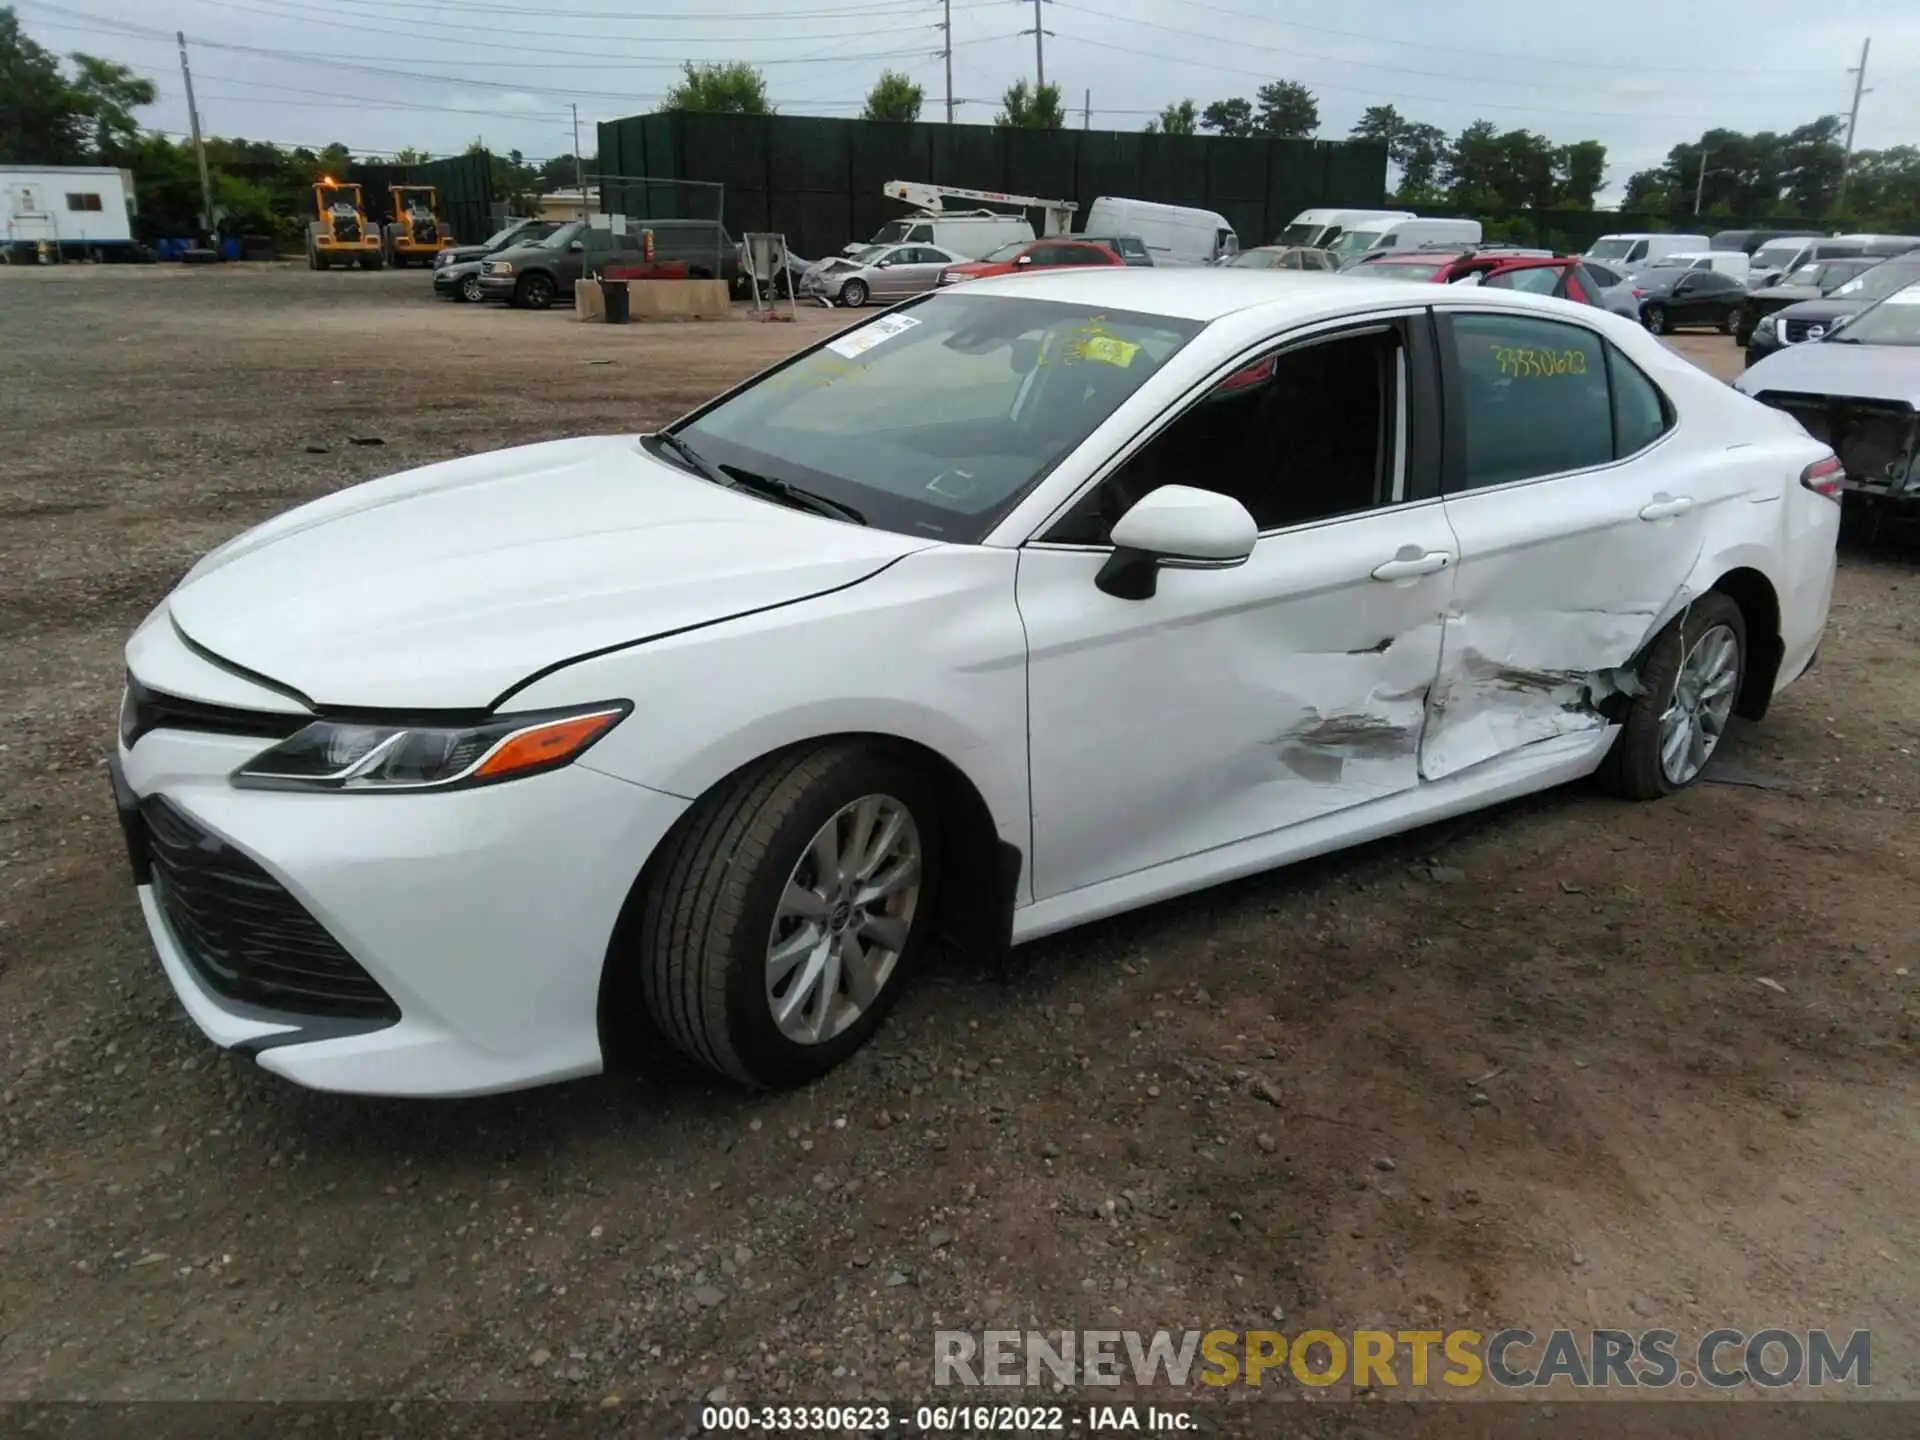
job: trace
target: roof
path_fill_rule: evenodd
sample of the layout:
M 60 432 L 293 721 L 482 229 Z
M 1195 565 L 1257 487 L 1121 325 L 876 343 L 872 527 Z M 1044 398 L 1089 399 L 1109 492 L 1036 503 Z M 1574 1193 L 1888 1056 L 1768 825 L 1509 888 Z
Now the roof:
M 1402 280 L 1374 280 L 1309 271 L 1265 270 L 1237 267 L 1139 267 L 1121 266 L 1052 269 L 969 282 L 965 293 L 1023 295 L 1042 300 L 1083 305 L 1095 305 L 1208 323 L 1232 313 L 1265 306 L 1306 316 L 1365 309 L 1374 304 L 1406 304 L 1409 291 Z

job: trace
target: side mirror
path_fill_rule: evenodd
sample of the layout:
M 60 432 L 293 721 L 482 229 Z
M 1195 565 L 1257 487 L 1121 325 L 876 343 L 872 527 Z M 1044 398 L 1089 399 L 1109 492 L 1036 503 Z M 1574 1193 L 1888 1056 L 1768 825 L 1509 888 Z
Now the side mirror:
M 1032 254 L 1028 253 L 1017 257 L 1015 263 L 1018 266 L 1028 266 L 1034 263 L 1034 258 Z
M 577 239 L 570 242 L 567 248 L 569 252 L 583 252 L 585 249 L 584 243 Z
M 1159 568 L 1231 568 L 1246 562 L 1259 538 L 1256 523 L 1245 507 L 1229 496 L 1188 486 L 1168 485 L 1155 490 L 1131 507 L 1112 528 L 1113 553 L 1096 578 L 1098 589 L 1117 598 L 1143 601 L 1156 593 Z

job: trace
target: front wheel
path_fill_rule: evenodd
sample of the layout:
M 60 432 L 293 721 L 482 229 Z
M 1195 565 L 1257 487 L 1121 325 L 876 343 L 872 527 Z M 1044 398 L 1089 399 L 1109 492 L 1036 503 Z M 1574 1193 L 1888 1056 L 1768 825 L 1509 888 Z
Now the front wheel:
M 1729 311 L 1722 315 L 1719 326 L 1719 332 L 1724 335 L 1737 335 L 1737 312 Z
M 486 297 L 479 275 L 471 275 L 463 278 L 458 284 L 456 291 L 457 298 L 470 303 L 481 303 Z
M 1646 329 L 1654 335 L 1663 335 L 1669 333 L 1670 327 L 1666 310 L 1658 304 L 1644 307 L 1642 319 Z
M 865 305 L 869 297 L 868 287 L 863 281 L 856 279 L 847 281 L 840 294 L 840 303 L 849 308 L 859 308 Z
M 841 742 L 781 753 L 745 770 L 697 804 L 673 836 L 647 883 L 634 953 L 613 960 L 632 969 L 649 1019 L 676 1048 L 703 1065 L 747 1084 L 770 1087 L 802 1083 L 826 1072 L 866 1043 L 891 1007 L 928 938 L 940 865 L 940 826 L 934 789 L 919 769 L 897 751 L 863 742 Z
M 1641 668 L 1642 693 L 1634 697 L 1598 777 L 1605 788 L 1628 799 L 1647 800 L 1671 794 L 1695 784 L 1718 747 L 1744 682 L 1747 637 L 1743 613 L 1730 596 L 1711 590 L 1697 599 L 1655 639 Z
M 515 307 L 536 310 L 547 310 L 553 304 L 555 293 L 554 282 L 545 275 L 534 273 L 522 277 L 516 286 L 513 298 Z

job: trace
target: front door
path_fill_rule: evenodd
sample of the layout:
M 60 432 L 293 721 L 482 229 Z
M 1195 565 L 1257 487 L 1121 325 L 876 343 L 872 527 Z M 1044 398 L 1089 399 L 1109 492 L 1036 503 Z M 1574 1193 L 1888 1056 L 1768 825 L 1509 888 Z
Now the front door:
M 1408 790 L 1418 785 L 1417 752 L 1458 555 L 1441 503 L 1408 498 L 1407 333 L 1397 321 L 1318 337 L 1245 365 L 1167 424 L 1021 555 L 1016 594 L 1028 637 L 1034 897 L 1047 898 Z M 1094 583 L 1111 553 L 1107 530 L 1141 496 L 1166 483 L 1216 489 L 1247 505 L 1262 533 L 1249 560 L 1233 570 L 1162 569 L 1146 599 L 1116 599 Z
M 1442 312 L 1439 325 L 1447 399 L 1445 505 L 1461 554 L 1433 705 L 1421 751 L 1422 777 L 1436 780 L 1542 740 L 1603 725 L 1594 705 L 1613 685 L 1633 683 L 1618 673 L 1677 604 L 1701 551 L 1709 512 L 1717 505 L 1745 500 L 1738 462 L 1680 468 L 1662 441 L 1673 427 L 1673 409 L 1648 377 L 1594 332 L 1577 324 L 1513 313 Z

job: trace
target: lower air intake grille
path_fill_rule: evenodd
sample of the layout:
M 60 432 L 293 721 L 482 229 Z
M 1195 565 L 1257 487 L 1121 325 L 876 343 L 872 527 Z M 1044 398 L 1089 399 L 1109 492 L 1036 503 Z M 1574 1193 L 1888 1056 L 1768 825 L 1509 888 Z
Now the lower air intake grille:
M 185 957 L 208 988 L 232 1000 L 291 1014 L 342 1018 L 399 1020 L 399 1008 L 379 985 L 283 886 L 251 859 L 202 828 L 162 797 L 150 797 L 140 805 L 149 841 L 156 899 Z

